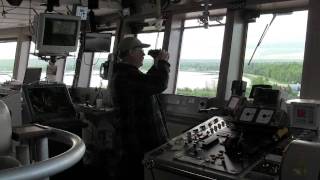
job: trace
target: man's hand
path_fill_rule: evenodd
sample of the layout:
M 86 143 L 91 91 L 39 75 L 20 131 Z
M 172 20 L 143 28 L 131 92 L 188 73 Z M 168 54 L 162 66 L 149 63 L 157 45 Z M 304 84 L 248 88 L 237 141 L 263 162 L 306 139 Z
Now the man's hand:
M 155 60 L 159 61 L 157 60 L 161 60 L 168 61 L 169 57 L 169 53 L 167 51 L 163 50 L 161 50 L 159 54 L 155 59 Z

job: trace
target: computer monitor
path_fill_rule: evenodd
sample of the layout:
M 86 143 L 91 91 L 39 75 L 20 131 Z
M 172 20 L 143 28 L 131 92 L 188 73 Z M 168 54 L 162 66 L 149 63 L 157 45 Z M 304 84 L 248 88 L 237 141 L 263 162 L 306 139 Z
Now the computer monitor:
M 110 52 L 111 41 L 112 35 L 111 33 L 86 33 L 85 38 L 84 52 Z
M 279 105 L 280 101 L 280 91 L 275 89 L 263 88 L 259 88 L 261 87 L 257 88 L 256 89 L 253 98 L 253 104 L 257 105 L 261 105 L 273 107 L 277 107 Z
M 250 93 L 249 98 L 254 98 L 257 88 L 263 88 L 272 89 L 272 86 L 271 85 L 261 84 L 255 84 L 257 85 L 252 85 L 252 87 Z
M 79 37 L 81 20 L 78 16 L 63 15 L 50 13 L 42 13 L 35 16 L 34 21 L 34 30 L 35 32 L 33 36 L 33 40 L 36 44 L 36 48 L 39 52 L 39 54 L 51 55 L 55 55 L 65 54 L 76 51 Z
M 41 76 L 42 68 L 30 67 L 32 68 L 27 68 L 25 72 L 23 83 L 25 84 L 37 82 L 39 81 Z
M 56 119 L 60 118 L 64 119 L 68 118 L 72 119 L 75 118 L 76 111 L 75 110 L 68 90 L 64 84 L 31 84 L 29 85 L 25 85 L 22 87 L 24 96 L 24 100 L 28 110 L 29 120 L 31 122 L 49 122 Z

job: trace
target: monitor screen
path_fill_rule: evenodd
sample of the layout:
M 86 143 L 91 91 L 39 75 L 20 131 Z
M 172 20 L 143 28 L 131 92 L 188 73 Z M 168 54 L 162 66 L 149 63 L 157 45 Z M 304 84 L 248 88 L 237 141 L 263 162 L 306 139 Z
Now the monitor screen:
M 26 83 L 33 83 L 39 81 L 41 76 L 42 68 L 27 68 L 25 72 L 23 83 L 25 84 Z
M 306 125 L 307 124 L 311 125 L 315 125 L 314 114 L 315 110 L 316 112 L 316 107 L 314 106 L 302 105 L 298 105 L 294 104 L 293 111 L 293 119 L 295 124 L 302 124 Z
M 48 84 L 44 85 L 37 85 L 23 86 L 23 90 L 33 121 L 49 121 L 56 118 L 60 118 L 73 117 L 75 116 L 75 112 L 71 98 L 67 89 L 64 84 Z
M 236 110 L 236 109 L 240 102 L 240 97 L 234 96 L 232 96 L 229 101 L 227 107 L 231 110 Z
M 69 52 L 73 52 L 77 50 L 80 31 L 81 19 L 77 16 L 64 15 L 52 13 L 41 13 L 34 17 L 34 25 L 33 25 L 35 32 L 32 37 L 32 39 L 36 44 L 36 48 L 41 55 L 65 55 L 69 53 Z
M 45 21 L 44 33 L 43 40 L 43 45 L 67 46 L 75 46 L 77 42 L 77 33 L 78 21 L 71 20 L 67 20 L 51 18 L 47 18 Z
M 85 44 L 84 51 L 87 52 L 110 52 L 111 41 L 112 35 L 111 33 L 86 33 L 85 38 Z

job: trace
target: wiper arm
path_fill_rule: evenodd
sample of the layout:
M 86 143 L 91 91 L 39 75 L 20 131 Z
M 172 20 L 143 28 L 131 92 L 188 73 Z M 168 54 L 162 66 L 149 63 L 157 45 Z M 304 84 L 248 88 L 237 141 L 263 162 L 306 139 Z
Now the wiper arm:
M 271 20 L 269 24 L 267 24 L 261 36 L 259 41 L 256 46 L 252 55 L 248 63 L 249 66 L 254 56 L 256 51 L 262 42 L 262 41 L 271 25 L 276 17 L 276 14 L 273 14 L 273 18 Z

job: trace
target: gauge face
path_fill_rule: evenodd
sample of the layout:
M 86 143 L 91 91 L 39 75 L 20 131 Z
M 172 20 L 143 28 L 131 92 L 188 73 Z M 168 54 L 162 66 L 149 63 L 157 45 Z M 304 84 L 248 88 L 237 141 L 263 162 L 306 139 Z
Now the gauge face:
M 240 121 L 248 122 L 252 122 L 254 119 L 255 115 L 257 111 L 257 108 L 244 108 L 240 117 Z
M 274 113 L 274 110 L 270 109 L 261 109 L 259 112 L 259 113 L 256 120 L 257 123 L 266 124 L 270 123 L 271 120 Z

